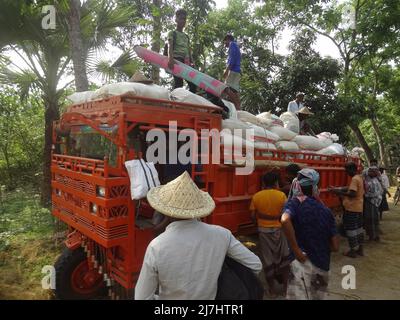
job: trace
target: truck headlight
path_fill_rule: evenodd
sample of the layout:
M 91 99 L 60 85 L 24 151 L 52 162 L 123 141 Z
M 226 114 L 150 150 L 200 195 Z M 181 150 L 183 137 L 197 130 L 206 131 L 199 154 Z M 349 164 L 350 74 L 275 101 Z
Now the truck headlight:
M 92 203 L 91 206 L 91 212 L 96 214 L 98 210 L 98 208 L 96 204 Z
M 99 186 L 97 188 L 97 195 L 101 197 L 105 197 L 106 190 L 105 187 Z

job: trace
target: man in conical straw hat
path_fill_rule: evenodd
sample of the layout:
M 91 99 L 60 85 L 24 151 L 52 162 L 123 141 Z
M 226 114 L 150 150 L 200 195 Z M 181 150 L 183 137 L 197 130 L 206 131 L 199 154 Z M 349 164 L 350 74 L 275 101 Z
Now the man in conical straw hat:
M 151 206 L 159 212 L 168 217 L 169 223 L 165 231 L 157 237 L 151 241 L 146 251 L 141 271 L 135 290 L 135 300 L 156 299 L 155 293 L 158 288 L 159 294 L 159 299 L 212 300 L 216 297 L 218 279 L 224 260 L 227 255 L 255 272 L 259 272 L 262 267 L 260 259 L 237 240 L 230 231 L 220 226 L 203 223 L 198 219 L 208 216 L 215 209 L 215 204 L 211 196 L 206 192 L 199 190 L 186 171 L 182 175 L 165 185 L 153 188 L 147 193 L 147 198 Z
M 300 122 L 300 134 L 303 135 L 310 135 L 315 136 L 315 134 L 309 125 L 306 120 L 311 116 L 315 114 L 311 112 L 308 107 L 302 107 L 298 112 L 297 114 Z

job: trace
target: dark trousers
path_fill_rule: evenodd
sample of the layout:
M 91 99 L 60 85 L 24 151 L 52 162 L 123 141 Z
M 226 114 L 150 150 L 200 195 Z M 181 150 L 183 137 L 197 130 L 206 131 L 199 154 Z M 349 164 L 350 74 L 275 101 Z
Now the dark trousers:
M 174 85 L 173 89 L 179 88 L 183 87 L 183 79 L 179 77 L 173 76 L 174 80 Z M 197 86 L 191 82 L 187 81 L 186 81 L 188 84 L 190 92 L 195 93 L 196 93 L 196 90 Z M 183 63 L 184 63 L 184 59 L 182 58 L 174 58 L 174 59 L 179 61 Z

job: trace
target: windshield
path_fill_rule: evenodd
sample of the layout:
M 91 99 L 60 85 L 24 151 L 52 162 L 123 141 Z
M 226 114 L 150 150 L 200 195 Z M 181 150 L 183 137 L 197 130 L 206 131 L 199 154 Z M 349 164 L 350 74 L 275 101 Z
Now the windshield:
M 117 146 L 111 141 L 90 127 L 88 126 L 73 126 L 71 130 L 67 143 L 68 147 L 68 155 L 77 156 L 86 158 L 103 160 L 107 157 L 110 165 L 115 167 L 117 164 Z M 110 127 L 106 126 L 102 126 L 101 129 L 109 134 L 117 133 L 117 126 Z

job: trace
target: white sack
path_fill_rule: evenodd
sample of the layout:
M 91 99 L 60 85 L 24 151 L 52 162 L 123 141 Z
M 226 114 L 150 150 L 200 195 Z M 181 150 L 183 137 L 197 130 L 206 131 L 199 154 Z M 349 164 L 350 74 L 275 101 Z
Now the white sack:
M 275 145 L 278 150 L 289 151 L 298 151 L 299 149 L 298 145 L 295 142 L 291 141 L 280 141 L 275 144 Z
M 345 151 L 342 145 L 337 143 L 333 143 L 333 144 L 317 152 L 320 154 L 327 155 L 344 155 L 345 153 Z
M 270 131 L 279 136 L 280 139 L 278 140 L 286 140 L 288 141 L 293 139 L 296 135 L 297 134 L 292 131 L 290 131 L 290 130 L 280 126 L 274 125 L 269 128 Z
M 217 106 L 215 105 L 206 99 L 183 88 L 176 88 L 171 92 L 170 97 L 171 100 L 185 103 L 196 104 L 200 105 L 213 106 Z
M 224 119 L 226 120 L 222 120 L 222 129 L 227 129 L 233 134 L 240 137 L 245 139 L 246 137 L 246 130 L 252 129 L 249 125 L 238 119 Z M 240 130 L 235 130 L 235 129 L 239 129 Z
M 106 98 L 112 96 L 120 95 L 125 94 L 129 94 L 135 96 L 139 96 L 157 99 L 169 100 L 169 93 L 167 89 L 163 87 L 159 86 L 155 84 L 146 84 L 134 82 L 121 82 L 117 83 L 107 84 L 99 88 L 96 92 L 96 98 Z
M 237 115 L 238 119 L 239 119 L 244 122 L 248 122 L 256 125 L 260 125 L 260 123 L 257 117 L 254 115 L 246 111 L 240 110 L 238 112 L 237 110 Z
M 223 147 L 222 151 L 223 153 L 224 164 L 244 165 L 248 163 L 254 162 L 254 145 L 252 142 L 226 132 L 220 132 L 221 138 L 221 144 Z M 244 157 L 243 155 L 246 151 L 246 155 Z
M 250 140 L 267 142 L 273 142 L 273 143 L 281 139 L 280 138 L 277 134 L 276 134 L 262 127 L 250 123 L 246 123 L 250 126 L 250 128 L 254 130 L 254 135 L 251 135 Z
M 313 150 L 317 151 L 322 149 L 324 148 L 324 144 L 317 138 L 312 136 L 302 135 L 298 135 L 292 140 L 297 143 L 300 149 L 305 150 Z
M 71 101 L 73 105 L 74 104 L 78 104 L 83 103 L 94 100 L 96 97 L 96 92 L 94 91 L 85 91 L 81 92 L 76 92 L 68 96 L 67 95 L 67 99 Z
M 329 132 L 323 132 L 317 135 L 317 136 L 319 140 L 323 143 L 324 148 L 325 148 L 331 145 L 335 142 L 339 140 L 339 138 L 336 134 L 332 134 Z
M 130 180 L 130 185 L 131 195 L 132 199 L 138 200 L 146 197 L 148 192 L 151 188 L 161 185 L 158 177 L 158 173 L 155 168 L 153 162 L 146 162 L 142 159 L 138 160 L 132 160 L 124 162 L 128 172 Z
M 229 101 L 222 99 L 222 100 L 225 105 L 229 110 L 229 118 L 232 119 L 238 119 L 237 110 L 233 103 Z
M 259 114 L 256 116 L 262 124 L 268 127 L 273 126 L 271 125 L 283 126 L 283 122 L 282 121 L 279 117 L 275 115 L 270 112 L 264 112 L 260 114 Z
M 284 125 L 284 127 L 296 133 L 297 134 L 299 134 L 300 130 L 300 124 L 299 119 L 295 113 L 289 112 L 284 112 L 280 117 Z

